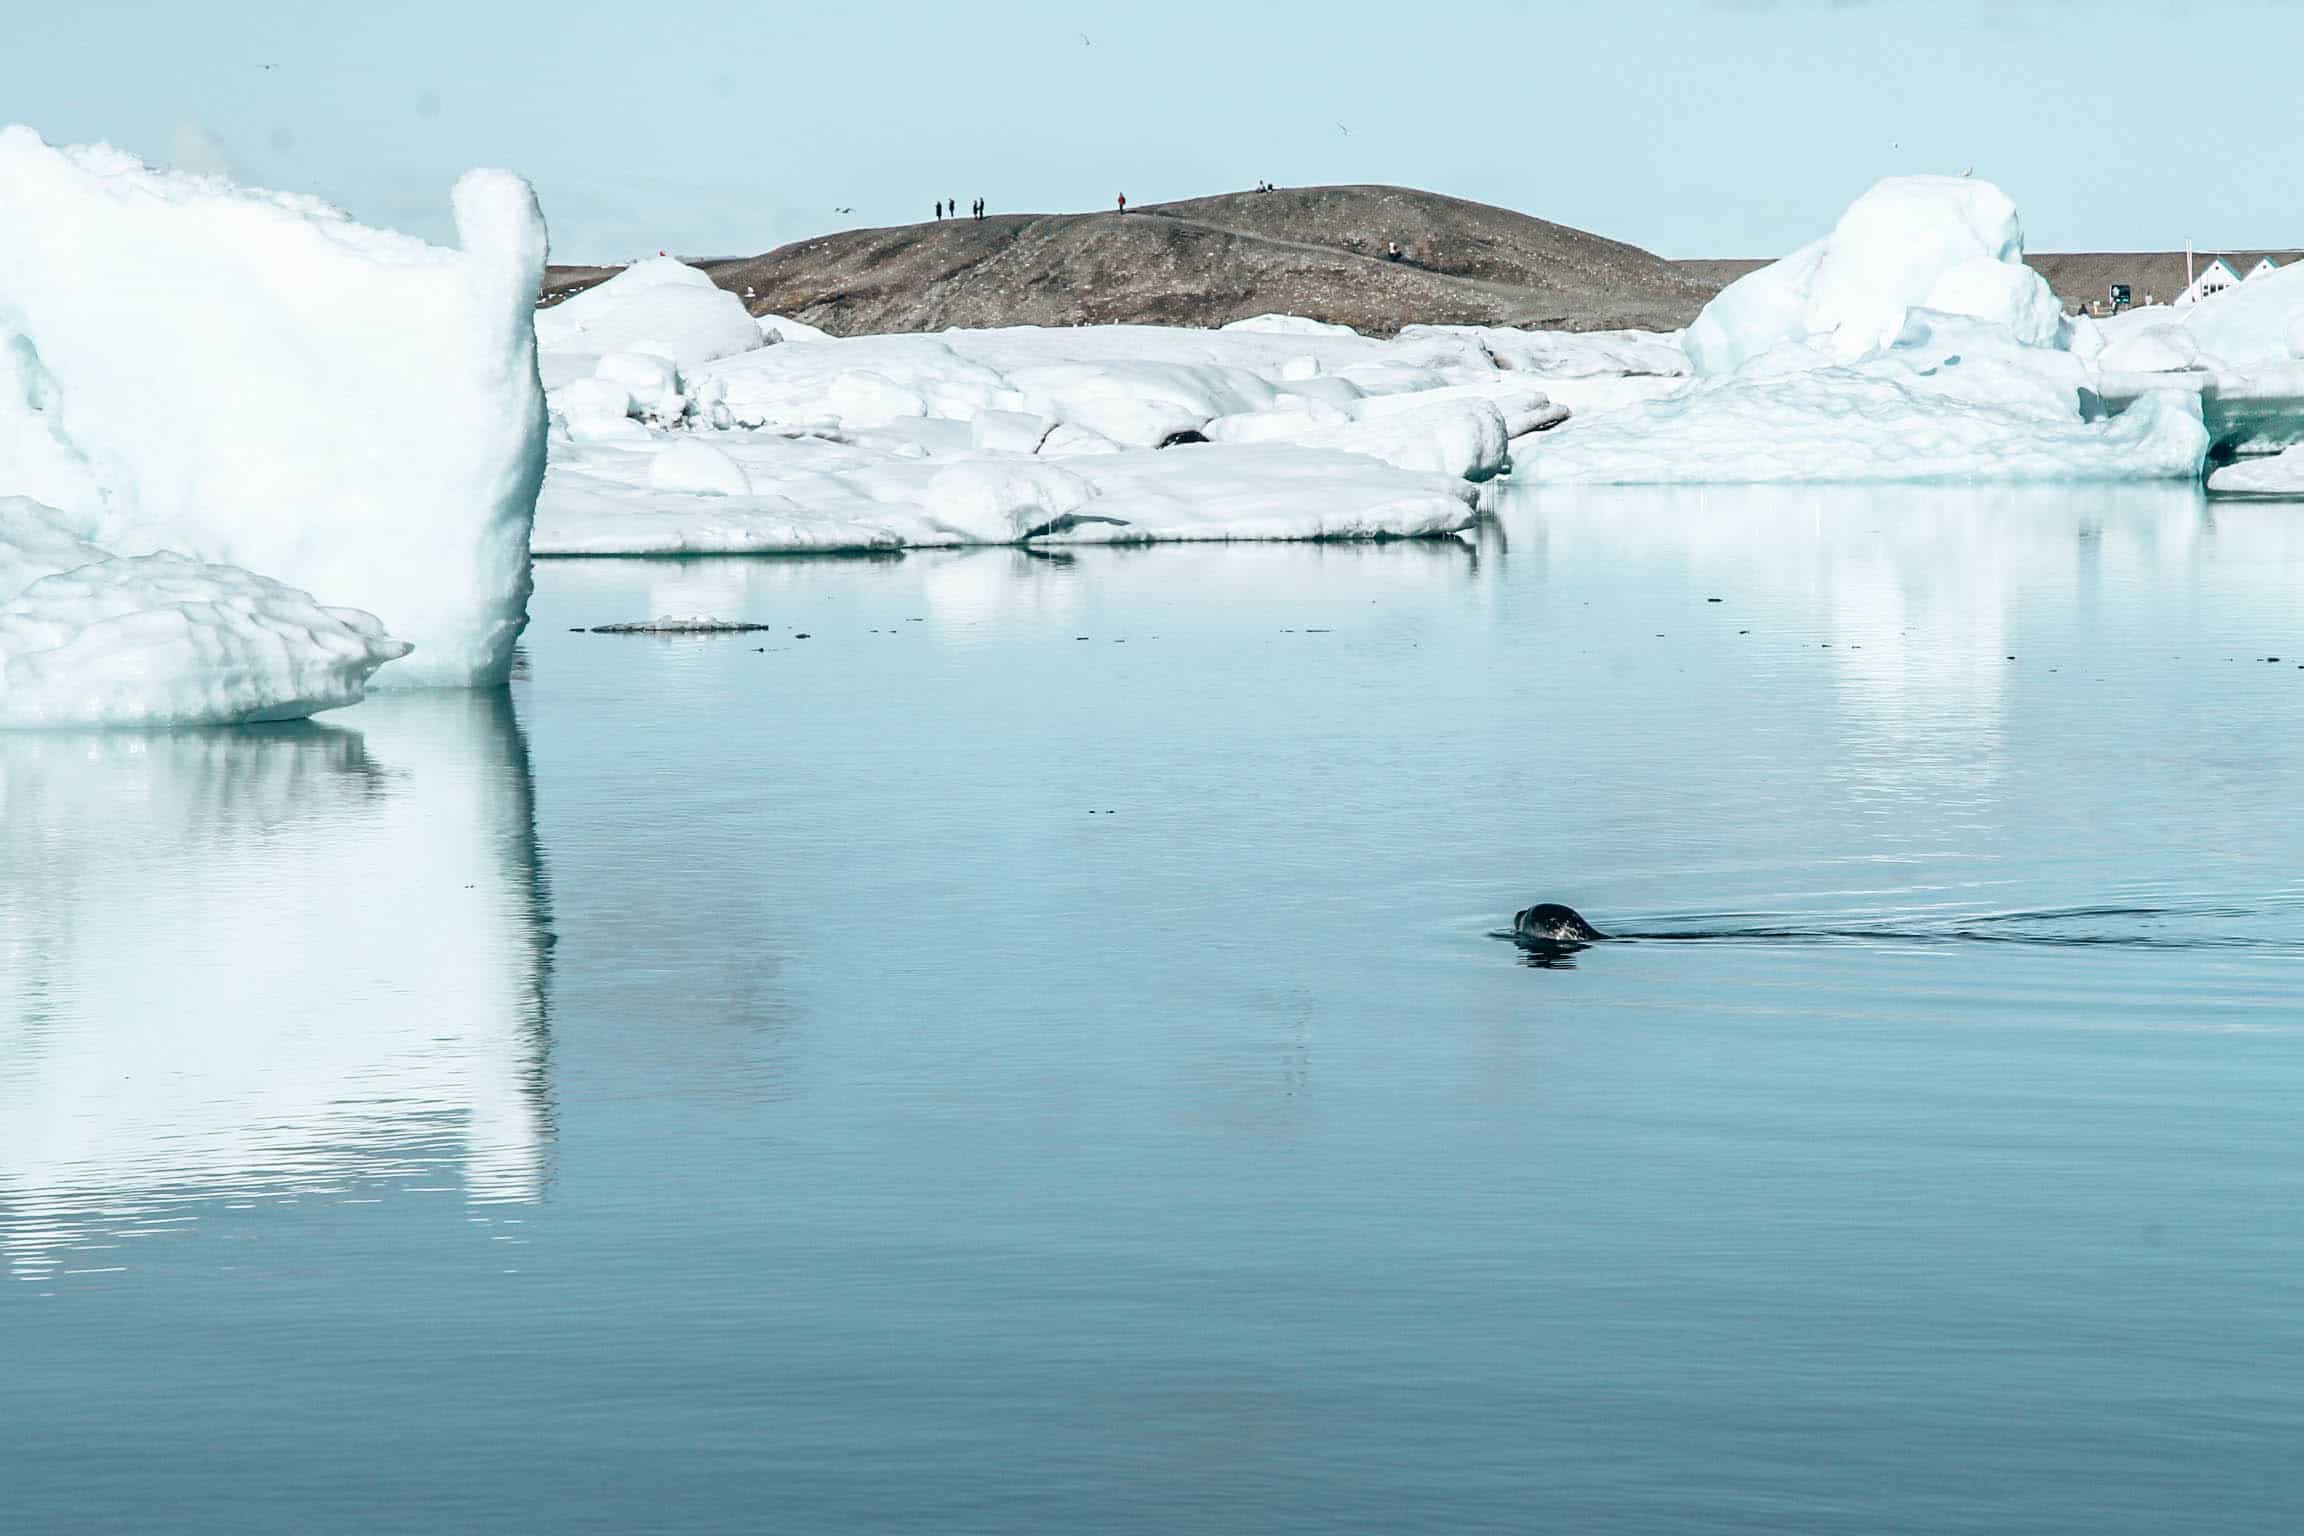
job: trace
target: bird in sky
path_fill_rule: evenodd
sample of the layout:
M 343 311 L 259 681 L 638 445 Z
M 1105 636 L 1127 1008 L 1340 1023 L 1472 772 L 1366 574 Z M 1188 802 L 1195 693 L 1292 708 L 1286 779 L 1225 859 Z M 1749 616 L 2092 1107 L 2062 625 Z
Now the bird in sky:
M 1338 121 L 1337 125 L 1341 133 L 1349 136 L 1350 129 L 1345 125 Z
M 1972 165 L 1960 172 L 1963 178 L 1972 177 L 1974 168 Z
M 849 214 L 853 212 L 853 207 L 837 207 L 834 211 L 838 214 Z
M 1082 42 L 1083 46 L 1092 46 L 1091 40 L 1087 34 L 1083 32 L 1078 34 Z

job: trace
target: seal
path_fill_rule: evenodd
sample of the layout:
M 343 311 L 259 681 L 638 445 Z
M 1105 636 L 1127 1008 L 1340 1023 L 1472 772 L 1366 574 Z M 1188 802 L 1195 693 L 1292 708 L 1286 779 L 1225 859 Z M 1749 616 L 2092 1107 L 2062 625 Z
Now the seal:
M 1572 908 L 1557 903 L 1540 903 L 1517 912 L 1514 918 L 1512 936 L 1519 942 L 1557 946 L 1587 944 L 1608 938 Z

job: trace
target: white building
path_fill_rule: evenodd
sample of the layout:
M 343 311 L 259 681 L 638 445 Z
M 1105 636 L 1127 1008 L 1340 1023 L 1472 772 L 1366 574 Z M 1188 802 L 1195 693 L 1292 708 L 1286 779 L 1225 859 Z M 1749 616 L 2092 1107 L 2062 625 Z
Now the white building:
M 2189 287 L 2170 302 L 2177 307 L 2189 306 L 2226 289 L 2237 285 L 2245 279 L 2222 255 L 2212 259 L 2196 274 Z

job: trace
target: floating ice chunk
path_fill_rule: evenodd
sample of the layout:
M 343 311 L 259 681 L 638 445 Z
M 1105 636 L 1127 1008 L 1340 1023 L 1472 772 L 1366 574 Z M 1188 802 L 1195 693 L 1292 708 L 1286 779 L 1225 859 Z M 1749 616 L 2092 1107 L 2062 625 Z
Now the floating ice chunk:
M 707 495 L 745 496 L 752 490 L 743 468 L 727 453 L 709 443 L 693 437 L 681 438 L 656 451 L 649 465 L 648 481 L 653 488 Z
M 472 171 L 452 196 L 461 251 L 362 226 L 313 198 L 237 189 L 219 179 L 155 172 L 111 147 L 56 149 L 21 127 L 0 130 L 0 331 L 12 383 L 0 397 L 0 447 L 47 437 L 80 461 L 105 515 L 92 541 L 117 555 L 165 549 L 236 566 L 375 613 L 419 649 L 388 681 L 458 684 L 501 681 L 526 616 L 528 531 L 545 456 L 531 316 L 544 253 L 544 227 L 528 184 L 506 172 Z M 0 492 L 29 489 L 14 454 L 0 458 Z M 76 513 L 97 504 L 65 493 L 57 499 Z
M 2293 446 L 2271 456 L 2240 461 L 2215 469 L 2208 478 L 2208 488 L 2213 491 L 2304 496 L 2304 446 Z
M 597 634 L 689 634 L 754 633 L 768 631 L 773 626 L 738 620 L 729 620 L 708 616 L 680 616 L 664 615 L 647 621 L 613 623 L 591 626 L 590 632 Z
M 759 348 L 765 334 L 734 294 L 719 289 L 705 273 L 669 257 L 639 261 L 610 279 L 533 315 L 538 345 L 548 354 L 596 355 L 617 352 L 648 352 L 660 355 L 685 372 L 716 359 Z
M 1699 375 L 1722 375 L 1787 342 L 1807 347 L 1824 363 L 1847 363 L 1892 344 L 1904 329 L 1907 311 L 1918 308 L 1968 315 L 2004 327 L 2018 345 L 2055 346 L 2061 333 L 2061 306 L 2039 276 L 2024 265 L 2021 226 L 2013 203 L 1997 186 L 1965 177 L 1913 176 L 1884 179 L 1852 204 L 1829 236 L 1728 286 L 1706 307 L 1684 337 L 1685 350 Z
M 0 607 L 0 727 L 153 727 L 292 719 L 357 702 L 375 669 L 409 651 L 408 644 L 389 638 L 376 617 L 353 609 L 321 607 L 309 594 L 235 568 L 164 554 L 100 560 L 37 579 Z

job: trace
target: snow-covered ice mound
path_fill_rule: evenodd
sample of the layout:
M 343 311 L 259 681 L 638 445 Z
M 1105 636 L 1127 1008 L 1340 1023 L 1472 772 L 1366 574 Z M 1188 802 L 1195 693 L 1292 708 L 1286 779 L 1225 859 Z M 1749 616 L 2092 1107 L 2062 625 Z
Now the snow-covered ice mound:
M 528 530 L 543 466 L 544 422 L 531 319 L 544 253 L 544 227 L 528 184 L 507 172 L 473 171 L 459 181 L 452 197 L 462 250 L 367 228 L 310 197 L 238 189 L 217 178 L 154 171 L 111 147 L 53 148 L 20 126 L 0 130 L 0 492 L 32 495 L 88 523 L 92 542 L 114 557 L 166 551 L 251 572 L 372 613 L 417 649 L 386 680 L 456 685 L 502 681 L 526 615 Z
M 765 338 L 763 325 L 753 320 L 738 297 L 717 287 L 706 273 L 672 258 L 660 257 L 637 262 L 609 280 L 535 314 L 536 339 L 547 360 L 547 386 L 554 386 L 590 371 L 581 360 L 616 353 L 645 353 L 662 357 L 685 372 L 712 360 L 757 348 Z
M 2015 343 L 2035 348 L 2061 345 L 2062 308 L 2044 280 L 2024 264 L 2021 224 L 2014 203 L 1995 185 L 1966 177 L 1912 176 L 1885 179 L 1851 205 L 1830 235 L 1729 285 L 1703 311 L 1685 334 L 1683 346 L 1698 375 L 1726 375 L 1785 343 L 1815 350 L 1824 362 L 1851 363 L 1897 344 L 1911 309 L 1970 316 L 2005 328 Z
M 1520 476 L 1543 482 L 1654 483 L 1868 480 L 2150 479 L 2197 476 L 2209 441 L 2197 398 L 2180 392 L 2148 393 L 2118 414 L 2105 409 L 2089 370 L 2071 350 L 2072 330 L 2044 281 L 2024 265 L 2016 209 L 1996 187 L 1964 178 L 1906 177 L 1882 182 L 1853 205 L 1830 236 L 1725 288 L 1686 333 L 1685 348 L 1696 377 L 1685 389 L 1570 426 L 1518 459 Z

